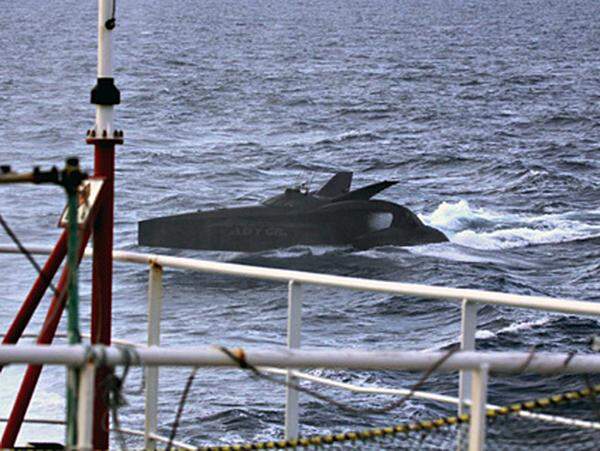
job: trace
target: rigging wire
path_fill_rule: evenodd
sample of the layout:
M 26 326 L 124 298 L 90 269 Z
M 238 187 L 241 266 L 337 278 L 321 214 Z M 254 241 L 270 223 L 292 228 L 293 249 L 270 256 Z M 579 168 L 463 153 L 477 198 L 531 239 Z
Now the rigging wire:
M 0 224 L 7 234 L 12 240 L 18 248 L 21 253 L 26 257 L 35 269 L 40 277 L 47 283 L 52 290 L 56 296 L 60 296 L 57 289 L 37 262 L 33 257 L 33 255 L 26 248 L 22 243 L 8 224 L 0 213 Z
M 431 366 L 412 387 L 410 391 L 400 399 L 380 408 L 357 408 L 338 401 L 328 396 L 295 383 L 289 382 L 264 373 L 257 368 L 246 361 L 244 351 L 239 349 L 233 351 L 223 346 L 215 346 L 237 364 L 242 369 L 251 371 L 252 375 L 260 379 L 289 388 L 291 388 L 346 411 L 356 414 L 376 414 L 385 413 L 398 408 L 404 404 L 417 391 L 424 385 L 431 375 L 449 358 L 461 348 L 457 344 L 448 349 L 446 353 Z M 167 451 L 171 449 L 173 444 L 187 398 L 198 369 L 196 366 L 189 375 L 178 405 L 176 416 L 169 437 L 169 441 L 166 447 Z
M 115 28 L 116 24 L 116 0 L 113 0 L 111 17 L 105 22 L 105 27 L 109 30 L 111 30 Z
M 117 432 L 118 439 L 122 450 L 126 451 L 127 447 L 125 438 L 121 426 L 118 413 L 118 409 L 127 405 L 127 400 L 124 395 L 124 385 L 132 363 L 139 363 L 139 357 L 135 349 L 127 347 L 122 347 L 118 346 L 125 359 L 123 367 L 123 371 L 120 377 L 116 375 L 115 367 L 108 367 L 109 371 L 101 384 L 105 388 L 104 397 L 107 403 L 110 413 Z M 101 361 L 97 363 L 97 367 L 105 367 L 102 361 L 107 357 L 103 353 Z
M 170 451 L 178 428 L 185 404 L 190 390 L 198 369 L 197 367 L 194 367 L 189 375 L 185 386 L 181 396 L 176 415 L 169 437 L 169 440 L 166 447 L 166 451 Z
M 277 377 L 263 373 L 257 368 L 246 361 L 244 353 L 240 350 L 236 353 L 222 346 L 217 346 L 218 349 L 238 364 L 240 368 L 250 370 L 255 377 L 280 385 L 291 388 L 337 407 L 342 410 L 356 414 L 377 414 L 386 413 L 402 406 L 417 391 L 424 385 L 431 375 L 435 371 L 449 358 L 461 348 L 457 344 L 448 349 L 446 353 L 432 365 L 412 387 L 409 392 L 405 396 L 382 407 L 375 407 L 357 408 L 340 402 L 316 391 L 309 389 L 298 384 L 278 379 Z

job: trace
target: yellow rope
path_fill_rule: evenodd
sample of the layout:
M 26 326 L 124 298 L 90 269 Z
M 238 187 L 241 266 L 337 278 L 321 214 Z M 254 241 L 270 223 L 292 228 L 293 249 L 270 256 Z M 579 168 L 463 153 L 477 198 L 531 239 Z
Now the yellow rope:
M 470 415 L 464 414 L 458 416 L 445 417 L 432 420 L 426 420 L 410 423 L 406 423 L 380 428 L 373 428 L 360 431 L 351 431 L 342 433 L 304 437 L 292 440 L 271 441 L 242 444 L 201 447 L 199 449 L 205 451 L 234 451 L 290 448 L 327 445 L 337 442 L 351 442 L 362 441 L 417 432 L 431 432 L 443 427 L 466 423 L 470 420 Z M 523 411 L 530 411 L 594 396 L 600 393 L 600 384 L 592 387 L 524 402 L 487 410 L 486 417 L 491 419 Z

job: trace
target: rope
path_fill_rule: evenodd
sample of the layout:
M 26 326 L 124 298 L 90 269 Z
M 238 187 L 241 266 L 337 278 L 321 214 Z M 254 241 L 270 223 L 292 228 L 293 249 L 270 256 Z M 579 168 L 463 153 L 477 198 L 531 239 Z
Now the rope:
M 262 372 L 254 366 L 248 363 L 242 349 L 238 349 L 234 352 L 222 346 L 217 346 L 217 348 L 235 362 L 237 363 L 240 368 L 251 371 L 255 377 L 279 385 L 296 390 L 300 392 L 335 406 L 340 409 L 355 414 L 376 414 L 387 413 L 400 407 L 418 390 L 423 386 L 432 373 L 436 371 L 439 367 L 459 349 L 459 345 L 454 345 L 439 359 L 429 368 L 407 394 L 400 399 L 382 407 L 377 407 L 357 408 L 340 402 L 334 399 L 315 391 L 302 386 L 298 384 L 282 380 Z
M 166 447 L 166 451 L 171 450 L 173 442 L 175 438 L 176 434 L 180 421 L 183 411 L 185 403 L 198 369 L 197 367 L 193 368 L 193 369 L 188 377 L 186 384 L 179 403 L 174 423 L 170 434 L 168 443 Z
M 416 422 L 404 423 L 386 427 L 365 429 L 361 431 L 352 431 L 336 434 L 318 435 L 289 440 L 255 442 L 253 443 L 197 447 L 202 451 L 228 451 L 266 449 L 280 449 L 315 446 L 317 447 L 337 443 L 344 443 L 370 440 L 387 437 L 392 437 L 402 434 L 408 435 L 416 432 L 425 433 L 433 432 L 445 427 L 461 425 L 470 422 L 470 414 L 463 414 L 458 416 L 443 417 L 432 420 L 425 420 Z M 523 411 L 530 411 L 547 408 L 551 406 L 567 403 L 587 398 L 595 398 L 600 392 L 600 384 L 591 387 L 587 387 L 577 391 L 572 391 L 547 397 L 514 404 L 486 411 L 486 418 L 491 420 Z
M 565 368 L 565 370 L 573 358 L 574 357 L 575 357 L 577 353 L 576 351 L 572 351 L 570 352 L 569 352 L 567 357 L 563 363 L 563 368 Z
M 431 374 L 437 370 L 447 359 L 460 348 L 457 346 L 453 346 L 439 359 L 431 366 L 411 389 L 410 392 L 399 400 L 380 408 L 357 408 L 347 405 L 315 391 L 306 388 L 294 383 L 280 380 L 264 373 L 259 370 L 254 366 L 247 362 L 244 351 L 240 349 L 232 351 L 222 346 L 217 346 L 217 348 L 235 362 L 236 362 L 241 369 L 252 371 L 253 375 L 261 379 L 296 390 L 350 412 L 359 414 L 370 413 L 386 413 L 401 406 L 407 400 L 424 384 Z M 166 450 L 169 451 L 172 447 L 190 389 L 197 373 L 198 368 L 194 368 L 188 377 L 186 384 L 179 403 L 175 419 L 170 434 Z M 126 361 L 126 365 L 123 377 L 120 382 L 116 377 L 118 385 L 117 393 L 120 394 L 121 390 L 121 384 L 127 372 L 130 362 Z M 113 407 L 113 417 L 116 418 L 116 408 L 119 407 L 119 403 L 113 403 L 109 404 Z M 115 425 L 120 428 L 117 418 Z
M 128 404 L 123 392 L 123 387 L 131 365 L 134 361 L 139 364 L 140 360 L 136 350 L 129 347 L 119 347 L 124 359 L 123 371 L 121 377 L 116 376 L 114 367 L 110 367 L 110 370 L 102 384 L 105 390 L 105 398 L 115 426 L 121 448 L 126 451 L 127 449 L 125 438 L 121 428 L 120 421 L 118 415 L 118 409 Z M 101 366 L 101 361 L 106 359 L 106 354 L 103 346 L 101 349 L 101 358 L 97 361 L 97 366 Z
M 403 423 L 390 426 L 333 434 L 309 436 L 291 440 L 267 441 L 240 444 L 209 446 L 199 446 L 198 450 L 224 451 L 265 449 L 279 449 L 314 446 L 318 447 L 336 443 L 357 442 L 419 432 L 426 434 L 447 427 L 459 426 L 468 423 L 472 417 L 468 414 L 444 417 L 437 419 Z M 382 408 L 374 408 L 359 409 L 343 404 L 324 395 L 294 384 L 279 380 L 263 373 L 247 361 L 243 349 L 235 349 L 231 350 L 221 346 L 216 347 L 234 361 L 242 369 L 249 370 L 256 377 L 295 389 L 341 408 L 360 413 L 383 412 L 388 411 L 399 406 L 424 384 L 430 375 L 438 369 L 459 347 L 452 347 L 427 370 L 405 397 Z M 594 409 L 600 418 L 596 397 L 600 392 L 600 384 L 592 386 L 589 377 L 585 377 L 586 387 L 576 391 L 572 391 L 486 410 L 486 418 L 490 420 L 525 411 L 532 411 L 588 398 L 592 399 Z M 133 359 L 140 361 L 135 349 L 124 347 L 120 351 L 124 354 L 124 370 L 120 378 L 114 374 L 114 367 L 105 382 L 109 404 L 117 430 L 121 429 L 117 413 L 118 408 L 127 404 L 123 394 L 123 386 Z M 166 448 L 171 451 L 183 413 L 186 402 L 198 369 L 194 367 L 188 378 L 180 399 L 176 415 Z M 97 356 L 94 351 L 93 356 L 97 366 L 105 363 L 106 355 L 103 346 Z M 535 353 L 534 346 L 522 367 L 527 368 Z M 576 353 L 572 351 L 565 360 L 563 367 L 567 366 Z M 119 438 L 122 449 L 126 449 L 123 433 L 119 431 Z M 573 420 L 574 426 L 577 420 Z
M 525 371 L 531 363 L 536 353 L 537 345 L 533 345 L 530 349 L 527 357 L 525 361 L 522 365 L 517 371 L 517 373 L 524 373 Z M 563 363 L 563 366 L 566 366 L 570 360 L 570 355 L 565 362 L 567 363 Z

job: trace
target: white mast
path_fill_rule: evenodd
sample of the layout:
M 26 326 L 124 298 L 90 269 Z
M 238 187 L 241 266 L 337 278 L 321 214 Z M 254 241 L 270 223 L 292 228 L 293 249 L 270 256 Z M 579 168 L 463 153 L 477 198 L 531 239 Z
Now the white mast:
M 114 138 L 114 105 L 120 103 L 120 94 L 114 83 L 113 74 L 112 33 L 115 26 L 115 4 L 116 0 L 99 0 L 98 5 L 99 9 L 98 20 L 98 48 L 97 83 L 92 92 L 91 102 L 96 104 L 96 121 L 94 131 L 95 137 L 100 138 Z

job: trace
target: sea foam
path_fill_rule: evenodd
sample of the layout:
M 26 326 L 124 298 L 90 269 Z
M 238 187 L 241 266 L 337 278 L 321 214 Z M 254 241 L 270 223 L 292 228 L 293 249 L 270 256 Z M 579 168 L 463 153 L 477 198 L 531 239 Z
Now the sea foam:
M 492 250 L 523 247 L 536 244 L 558 243 L 600 236 L 600 223 L 589 224 L 573 219 L 571 213 L 532 215 L 499 212 L 470 206 L 466 200 L 460 200 L 455 203 L 443 202 L 429 215 L 421 215 L 421 219 L 426 223 L 442 230 L 449 236 L 451 242 L 472 248 L 484 250 Z M 588 214 L 595 214 L 591 210 Z

